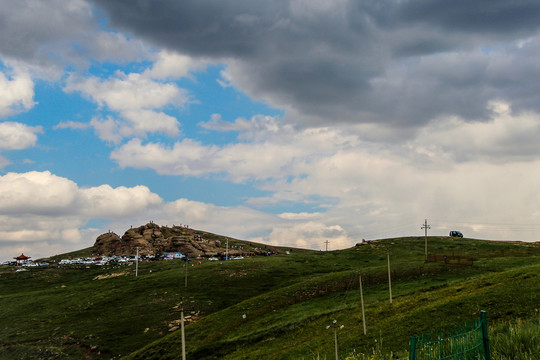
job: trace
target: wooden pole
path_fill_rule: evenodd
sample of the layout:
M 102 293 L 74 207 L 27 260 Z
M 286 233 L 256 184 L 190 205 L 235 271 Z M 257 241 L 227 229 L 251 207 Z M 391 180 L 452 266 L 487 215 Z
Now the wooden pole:
M 335 352 L 336 360 L 338 360 L 338 352 L 337 333 L 337 329 L 343 329 L 344 327 L 344 325 L 339 326 L 337 325 L 337 321 L 334 319 L 332 323 L 332 325 L 329 325 L 325 328 L 330 330 L 331 326 L 334 330 L 334 336 L 335 348 Z
M 362 280 L 361 274 L 359 270 L 359 281 L 360 287 L 361 303 L 362 315 L 363 327 L 364 335 L 366 335 L 367 334 L 365 316 L 364 301 L 363 297 Z
M 181 333 L 182 351 L 182 360 L 186 360 L 185 343 L 184 321 L 184 315 L 183 306 L 183 302 L 181 302 Z
M 138 263 L 139 253 L 139 249 L 137 246 L 136 250 L 137 248 L 136 259 L 136 278 L 138 275 Z
M 388 272 L 389 290 L 389 295 L 390 303 L 392 303 L 392 296 L 391 279 L 390 262 L 390 258 L 389 253 L 387 253 L 388 265 Z
M 430 229 L 430 225 L 428 225 L 427 220 L 426 218 L 425 221 L 425 222 L 421 228 L 425 230 L 425 261 L 427 261 L 428 257 L 428 253 L 427 236 L 427 230 Z
M 427 239 L 427 220 L 426 218 L 424 227 L 425 229 L 425 260 L 427 261 L 428 250 Z
M 335 356 L 336 360 L 339 360 L 338 355 L 338 351 L 337 334 L 337 327 L 334 327 L 334 332 L 335 348 Z

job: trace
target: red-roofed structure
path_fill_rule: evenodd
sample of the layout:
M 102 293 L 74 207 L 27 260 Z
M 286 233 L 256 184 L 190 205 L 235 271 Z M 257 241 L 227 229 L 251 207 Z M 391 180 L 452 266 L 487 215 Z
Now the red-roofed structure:
M 16 259 L 18 264 L 22 264 L 28 262 L 28 261 L 31 257 L 24 255 L 24 253 L 21 253 L 21 255 L 17 257 L 14 257 L 15 261 Z

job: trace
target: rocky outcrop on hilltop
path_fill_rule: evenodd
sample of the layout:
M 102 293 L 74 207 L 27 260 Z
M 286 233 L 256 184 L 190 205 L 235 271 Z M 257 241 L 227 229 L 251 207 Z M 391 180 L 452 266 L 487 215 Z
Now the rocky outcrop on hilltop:
M 191 258 L 224 255 L 226 251 L 225 238 L 214 234 L 198 231 L 185 226 L 175 226 L 171 227 L 163 226 L 151 222 L 140 227 L 128 229 L 121 238 L 113 232 L 106 233 L 97 237 L 93 250 L 93 255 L 118 256 L 135 255 L 138 247 L 140 255 L 156 255 L 166 252 L 180 252 Z M 272 247 L 232 239 L 229 243 L 229 256 L 235 256 L 239 255 L 246 256 L 264 254 L 270 252 L 275 254 L 281 251 Z
M 120 252 L 119 248 L 121 248 L 122 240 L 116 233 L 112 232 L 108 232 L 97 237 L 95 244 L 93 246 L 93 253 L 100 255 L 105 255 L 105 253 L 109 253 L 109 254 L 113 255 Z

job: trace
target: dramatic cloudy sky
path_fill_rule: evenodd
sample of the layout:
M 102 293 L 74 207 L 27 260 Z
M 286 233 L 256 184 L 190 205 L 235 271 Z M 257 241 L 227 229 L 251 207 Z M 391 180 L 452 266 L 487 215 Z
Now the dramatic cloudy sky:
M 326 239 L 330 250 L 348 247 L 363 239 L 419 235 L 425 218 L 431 226 L 430 234 L 443 235 L 456 228 L 467 236 L 485 239 L 537 241 L 540 233 L 540 3 L 531 1 L 355 0 L 115 0 L 0 0 L 0 256 L 3 261 L 24 252 L 35 258 L 91 246 L 97 235 L 110 230 L 122 235 L 127 228 L 151 221 L 163 225 L 181 224 L 234 237 L 274 244 L 323 249 Z

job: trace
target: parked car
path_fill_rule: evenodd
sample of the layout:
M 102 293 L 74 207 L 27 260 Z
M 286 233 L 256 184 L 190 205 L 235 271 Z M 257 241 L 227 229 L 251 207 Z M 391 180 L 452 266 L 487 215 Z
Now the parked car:
M 463 238 L 463 234 L 459 231 L 450 231 L 449 236 L 454 237 L 458 237 Z

